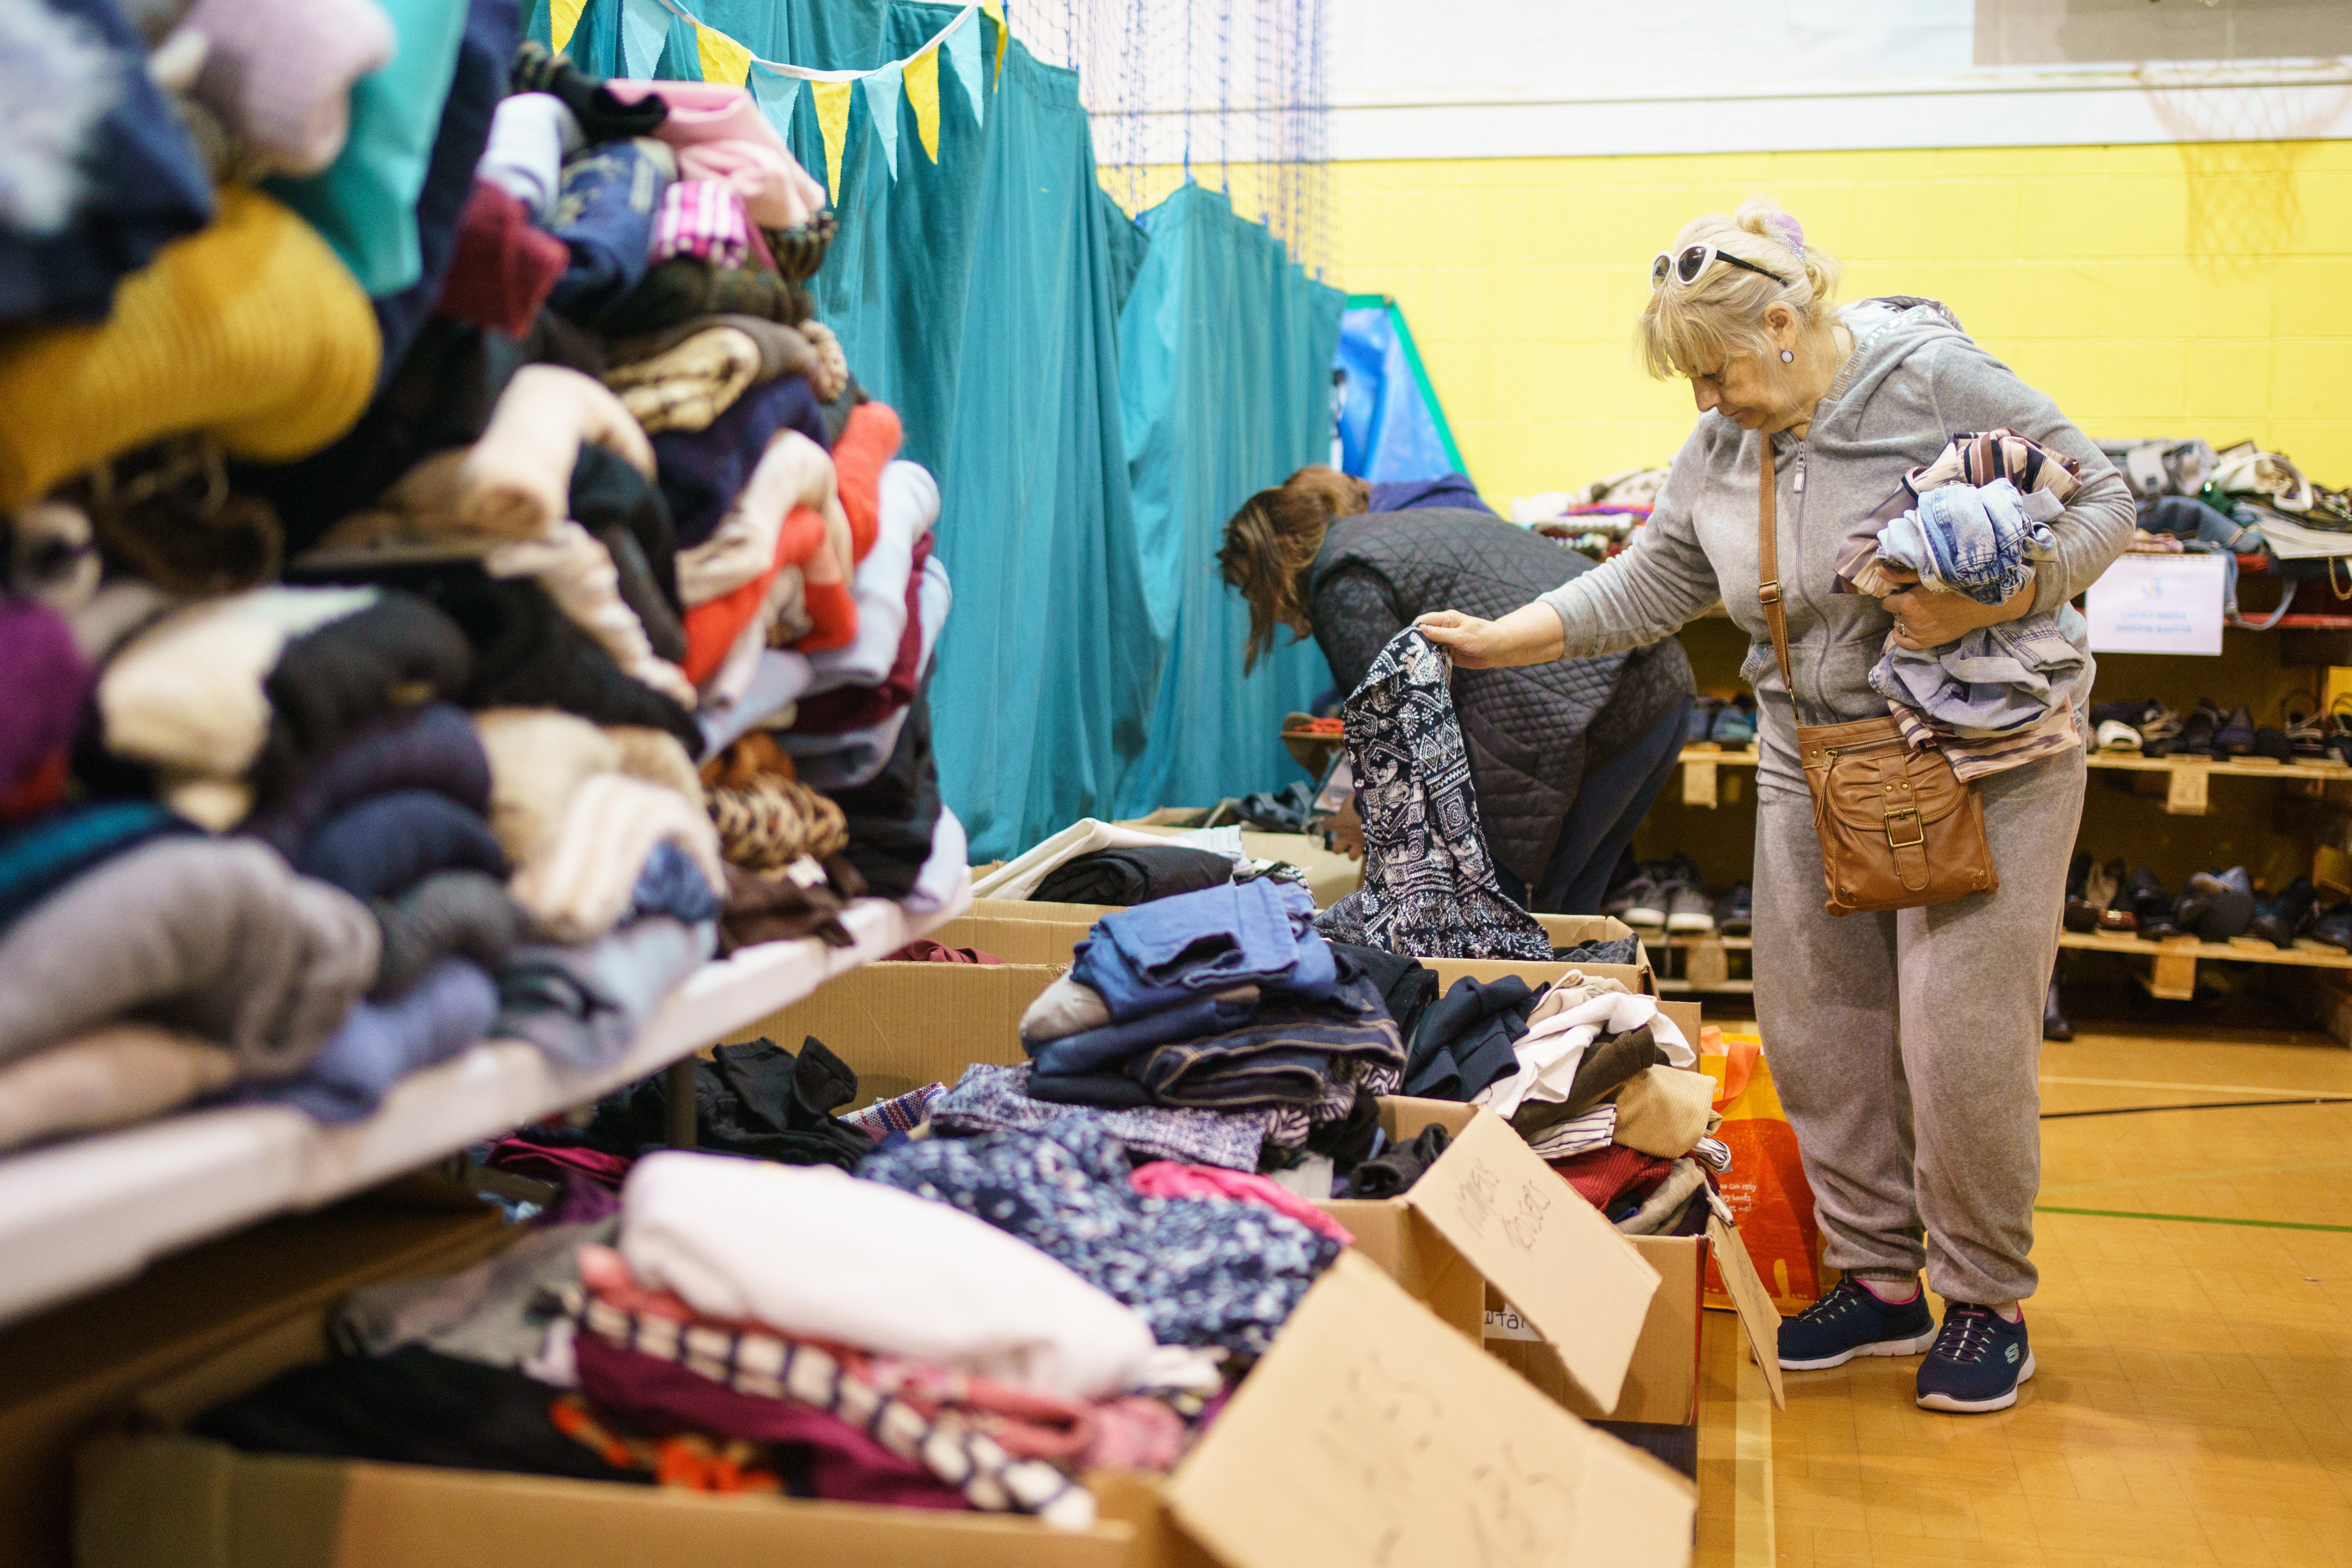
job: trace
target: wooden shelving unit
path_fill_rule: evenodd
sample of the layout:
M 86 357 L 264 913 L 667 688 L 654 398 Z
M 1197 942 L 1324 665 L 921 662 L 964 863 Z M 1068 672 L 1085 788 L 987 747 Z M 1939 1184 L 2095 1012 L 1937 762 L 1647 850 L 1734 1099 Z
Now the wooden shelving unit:
M 2182 756 L 2150 757 L 2133 753 L 2093 752 L 2085 760 L 2092 770 L 2163 775 L 2168 781 L 2165 810 L 2175 815 L 2203 815 L 2210 810 L 2209 780 L 2215 776 L 2293 780 L 2319 784 L 2352 784 L 2352 767 L 2337 763 L 2298 762 L 2283 763 L 2269 759 Z M 1683 804 L 1713 807 L 1726 798 L 1718 773 L 1724 768 L 1752 769 L 1759 763 L 1756 749 L 1727 750 L 1702 743 L 1685 746 L 1679 755 L 1684 775 Z

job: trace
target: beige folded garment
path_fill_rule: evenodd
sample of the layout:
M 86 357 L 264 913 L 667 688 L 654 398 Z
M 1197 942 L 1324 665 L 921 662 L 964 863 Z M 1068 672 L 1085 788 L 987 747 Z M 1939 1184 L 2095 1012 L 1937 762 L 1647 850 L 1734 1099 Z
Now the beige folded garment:
M 1706 1074 L 1664 1066 L 1654 1066 L 1628 1081 L 1615 1097 L 1618 1113 L 1614 1140 L 1619 1144 L 1658 1158 L 1678 1159 L 1690 1153 L 1699 1141 L 1721 1122 L 1712 1105 L 1716 1081 Z

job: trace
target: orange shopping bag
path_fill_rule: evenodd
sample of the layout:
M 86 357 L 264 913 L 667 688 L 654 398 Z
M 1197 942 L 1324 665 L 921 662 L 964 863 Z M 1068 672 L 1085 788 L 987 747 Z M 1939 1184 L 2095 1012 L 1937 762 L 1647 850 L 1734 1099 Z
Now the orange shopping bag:
M 1812 1194 L 1801 1163 L 1796 1139 L 1783 1111 L 1759 1038 L 1750 1035 L 1721 1035 L 1710 1027 L 1703 1032 L 1699 1067 L 1717 1081 L 1715 1107 L 1724 1120 L 1715 1135 L 1731 1149 L 1732 1164 L 1718 1183 L 1759 1275 L 1783 1314 L 1802 1310 L 1822 1295 L 1820 1238 Z M 1706 1305 L 1725 1309 L 1732 1306 L 1715 1263 L 1708 1262 Z

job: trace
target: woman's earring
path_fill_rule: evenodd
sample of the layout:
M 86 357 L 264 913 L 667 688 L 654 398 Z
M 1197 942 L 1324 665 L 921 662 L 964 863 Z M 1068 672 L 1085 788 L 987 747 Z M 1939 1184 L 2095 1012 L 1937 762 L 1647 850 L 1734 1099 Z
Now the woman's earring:
M 1795 356 L 1792 350 L 1783 348 L 1780 353 L 1780 357 L 1783 363 L 1792 363 Z

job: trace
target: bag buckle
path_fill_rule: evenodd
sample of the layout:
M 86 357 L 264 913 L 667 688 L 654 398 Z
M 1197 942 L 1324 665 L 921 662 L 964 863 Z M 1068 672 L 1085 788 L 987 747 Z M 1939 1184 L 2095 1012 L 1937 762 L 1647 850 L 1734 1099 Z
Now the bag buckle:
M 1761 583 L 1759 589 L 1759 601 L 1760 605 L 1769 605 L 1780 603 L 1781 599 L 1780 585 L 1777 580 Z
M 1885 829 L 1890 848 L 1913 847 L 1924 844 L 1924 825 L 1916 807 L 1906 806 L 1885 811 Z M 1912 837 L 1898 839 L 1895 836 L 1895 825 L 1898 819 L 1906 819 L 1909 822 Z

